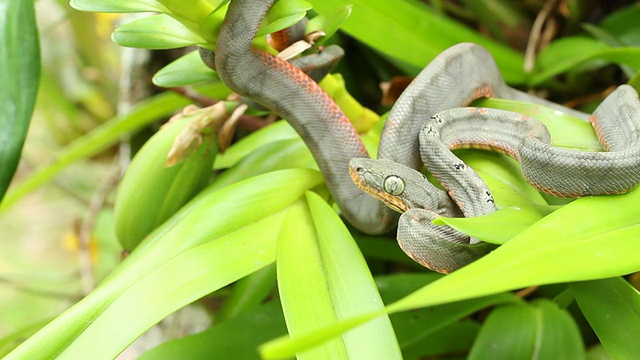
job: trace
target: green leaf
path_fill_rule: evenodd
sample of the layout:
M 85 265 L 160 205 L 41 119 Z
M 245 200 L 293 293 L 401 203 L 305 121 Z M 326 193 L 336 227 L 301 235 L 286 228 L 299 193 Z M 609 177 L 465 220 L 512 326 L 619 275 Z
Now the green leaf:
M 239 141 L 235 143 L 224 153 L 219 155 L 214 162 L 214 170 L 222 169 L 230 167 L 255 150 L 263 146 L 279 140 L 287 140 L 299 138 L 297 132 L 285 121 L 278 121 L 257 131 L 243 138 Z
M 0 61 L 2 65 L 0 73 L 0 81 L 3 85 L 0 92 L 0 201 L 1 201 L 11 181 L 17 167 L 30 122 L 35 103 L 40 75 L 40 50 L 33 1 L 0 0 Z
M 116 28 L 112 35 L 112 40 L 119 45 L 129 47 L 149 49 L 171 49 L 206 43 L 205 40 L 190 30 L 177 20 L 165 14 L 157 14 L 133 21 Z
M 477 23 L 476 27 L 481 28 L 495 38 L 504 43 L 515 42 L 519 40 L 519 34 L 525 34 L 529 32 L 531 28 L 531 20 L 523 10 L 521 5 L 516 2 L 505 0 L 493 0 L 489 1 L 483 0 L 479 1 L 475 0 L 462 0 L 466 11 L 470 12 Z
M 640 199 L 640 188 L 627 194 L 581 198 L 550 214 L 486 256 L 422 288 L 387 307 L 387 314 L 468 299 L 536 285 L 606 278 L 640 271 L 635 249 L 640 248 L 640 207 L 636 206 Z M 301 351 L 379 316 L 381 312 L 372 312 L 339 322 L 304 336 L 275 340 L 262 350 L 266 352 L 287 349 L 291 351 L 279 353 L 283 357 L 292 355 L 291 350 Z M 612 211 L 605 209 L 619 209 Z
M 480 327 L 479 324 L 472 320 L 464 320 L 443 327 L 427 336 L 423 338 L 418 342 L 413 343 L 402 348 L 403 352 L 403 358 L 406 360 L 422 360 L 426 358 L 449 358 L 453 354 L 458 354 L 467 353 L 476 337 Z M 417 323 L 420 320 L 416 318 L 413 323 Z M 398 328 L 394 321 L 394 328 Z
M 155 85 L 168 88 L 195 84 L 218 79 L 217 73 L 205 65 L 202 61 L 197 50 L 189 53 L 172 62 L 158 71 L 153 77 L 152 80 Z
M 256 308 L 263 303 L 266 297 L 271 294 L 276 285 L 276 273 L 274 265 L 270 265 L 260 270 L 239 280 L 233 287 L 231 294 L 225 300 L 217 316 L 218 321 L 223 321 L 234 317 Z
M 571 289 L 582 312 L 600 340 L 611 359 L 634 359 L 640 352 L 640 344 L 637 340 L 640 336 L 640 293 L 622 278 L 615 278 L 573 283 Z
M 254 151 L 230 168 L 219 175 L 213 182 L 211 186 L 218 188 L 226 186 L 246 178 L 271 171 L 292 168 L 303 167 L 317 169 L 314 159 L 309 150 L 301 139 L 280 140 L 274 141 L 259 148 Z
M 473 102 L 473 106 L 495 108 L 504 110 L 517 112 L 534 118 L 544 124 L 548 129 L 551 134 L 551 143 L 555 146 L 584 151 L 602 151 L 602 146 L 599 142 L 596 136 L 592 125 L 588 122 L 570 115 L 542 105 L 495 98 L 483 98 Z
M 636 3 L 632 3 L 626 7 L 612 13 L 605 18 L 599 25 L 610 33 L 622 44 L 626 46 L 636 46 L 640 45 L 640 27 L 636 26 L 630 26 L 630 24 L 635 24 L 635 23 L 640 15 L 640 6 Z
M 279 289 L 288 329 L 291 335 L 301 334 L 313 329 L 319 324 L 327 324 L 337 319 L 347 318 L 371 311 L 380 311 L 384 306 L 363 258 L 347 229 L 339 218 L 327 203 L 314 193 L 307 193 L 308 208 L 303 204 L 291 209 L 283 226 L 278 246 L 277 260 Z M 299 355 L 304 357 L 319 358 L 340 358 L 351 357 L 392 359 L 401 357 L 392 327 L 388 317 L 381 317 L 375 321 L 321 347 L 312 349 Z M 261 354 L 267 358 L 278 358 L 277 352 Z
M 276 301 L 272 301 L 251 311 L 244 312 L 229 320 L 223 321 L 203 332 L 164 343 L 143 354 L 138 360 L 181 360 L 185 359 L 196 360 L 206 360 L 214 358 L 227 359 L 260 359 L 255 349 L 263 342 L 286 333 L 286 328 L 280 304 Z
M 496 244 L 504 244 L 518 234 L 524 231 L 548 214 L 552 212 L 556 208 L 548 206 L 523 206 L 521 207 L 513 207 L 501 209 L 495 212 L 482 216 L 467 218 L 448 218 L 442 217 L 435 220 L 434 224 L 442 225 L 445 224 L 450 226 L 457 230 L 480 240 Z
M 585 355 L 579 329 L 569 314 L 564 310 L 559 309 L 555 303 L 545 299 L 541 299 L 532 304 L 506 305 L 498 307 L 491 312 L 481 329 L 469 355 L 469 359 L 474 360 L 491 358 L 502 359 L 584 359 Z
M 275 32 L 284 29 L 293 25 L 300 21 L 312 7 L 306 0 L 280 0 L 275 3 L 268 12 L 264 20 L 258 30 L 257 36 L 261 36 Z
M 523 56 L 504 45 L 489 39 L 451 19 L 434 13 L 425 5 L 417 1 L 405 0 L 388 1 L 384 0 L 354 0 L 349 2 L 353 7 L 351 15 L 345 22 L 342 30 L 370 47 L 395 60 L 397 64 L 414 75 L 445 49 L 460 42 L 473 42 L 484 46 L 495 56 L 502 74 L 509 83 L 522 84 L 527 80 L 522 69 Z M 346 4 L 341 0 L 311 0 L 315 10 L 321 14 L 332 13 Z
M 103 124 L 91 132 L 76 140 L 57 154 L 56 161 L 37 170 L 28 178 L 13 189 L 0 205 L 0 212 L 4 211 L 19 199 L 41 186 L 70 164 L 76 161 L 90 157 L 99 153 L 108 147 L 118 142 L 123 134 L 131 132 L 171 114 L 178 109 L 190 104 L 188 100 L 174 93 L 166 92 L 154 96 L 140 103 L 126 115 L 116 117 Z
M 625 274 L 640 270 L 640 264 L 631 250 L 640 245 L 640 208 L 634 205 L 640 200 L 640 188 L 624 195 L 618 195 L 581 198 L 555 211 L 485 257 L 416 292 L 410 296 L 390 306 L 390 310 L 395 311 L 459 300 L 535 285 L 603 278 Z M 614 212 L 603 209 L 620 209 Z
M 640 69 L 640 48 L 634 47 L 622 47 L 612 48 L 599 41 L 588 38 L 575 36 L 577 37 L 572 37 L 562 38 L 553 42 L 541 52 L 537 60 L 536 72 L 529 81 L 529 85 L 533 86 L 538 85 L 560 74 L 564 73 L 593 60 L 604 60 L 618 64 L 623 64 L 628 65 L 635 69 Z
M 0 357 L 4 358 L 4 357 L 18 346 L 26 339 L 30 337 L 48 323 L 52 319 L 48 319 L 44 321 L 39 321 L 33 324 L 27 326 L 5 337 L 0 339 Z
M 93 357 L 113 358 L 142 333 L 169 314 L 201 297 L 272 263 L 275 259 L 277 233 L 271 230 L 280 228 L 288 208 L 308 190 L 321 182 L 320 174 L 311 170 L 296 169 L 270 173 L 250 179 L 218 191 L 205 191 L 145 239 L 120 266 L 91 293 L 38 332 L 10 354 L 6 359 L 47 359 L 51 358 L 70 359 Z
M 166 8 L 158 2 L 154 0 L 70 0 L 70 6 L 77 10 L 89 12 L 120 13 L 151 12 L 169 12 Z
M 322 256 L 319 251 L 313 223 L 306 204 L 301 202 L 290 210 L 280 231 L 277 254 L 278 286 L 280 296 L 289 334 L 295 335 L 311 331 L 316 326 L 326 325 L 337 320 L 337 316 L 327 282 Z M 299 355 L 303 358 L 347 358 L 347 352 L 346 347 L 342 339 L 334 339 Z
M 441 337 L 437 335 L 440 331 L 449 327 L 461 320 L 480 310 L 499 304 L 518 302 L 522 300 L 509 292 L 495 295 L 440 305 L 408 312 L 392 314 L 391 319 L 400 345 L 403 350 L 408 349 L 415 351 L 426 341 L 439 341 Z M 425 285 L 443 277 L 443 275 L 434 273 L 410 273 L 377 277 L 376 282 L 386 304 L 401 298 Z
M 328 39 L 332 37 L 341 27 L 351 14 L 352 6 L 350 5 L 346 5 L 337 9 L 336 9 L 330 13 L 319 15 L 309 20 L 306 30 L 309 33 L 315 31 L 323 31 L 326 35 L 319 39 L 314 46 L 318 47 L 324 43 Z
M 154 229 L 170 217 L 204 188 L 208 183 L 211 176 L 211 167 L 218 151 L 216 130 L 200 137 L 190 154 L 184 154 L 183 160 L 169 167 L 166 166 L 167 157 L 177 139 L 197 121 L 194 117 L 203 115 L 186 116 L 168 123 L 146 141 L 133 158 L 119 185 L 115 201 L 115 229 L 119 241 L 124 250 L 132 250 Z
M 539 192 L 529 185 L 522 173 L 519 163 L 507 155 L 494 152 L 464 150 L 456 152 L 463 160 L 482 177 L 492 191 L 492 194 L 497 204 L 502 207 L 513 206 L 532 205 L 530 204 L 546 205 L 546 202 Z

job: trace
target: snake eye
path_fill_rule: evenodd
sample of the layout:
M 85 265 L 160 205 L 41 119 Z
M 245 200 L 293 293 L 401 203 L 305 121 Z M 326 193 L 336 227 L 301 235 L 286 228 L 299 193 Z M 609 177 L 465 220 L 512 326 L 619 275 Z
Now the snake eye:
M 405 188 L 405 184 L 402 178 L 392 175 L 385 178 L 383 186 L 385 191 L 390 194 L 396 196 L 402 194 Z

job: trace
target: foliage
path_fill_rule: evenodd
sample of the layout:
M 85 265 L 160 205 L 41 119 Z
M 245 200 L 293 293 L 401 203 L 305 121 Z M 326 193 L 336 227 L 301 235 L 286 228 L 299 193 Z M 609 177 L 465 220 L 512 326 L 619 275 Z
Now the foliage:
M 0 93 L 0 127 L 3 131 L 0 137 L 0 201 L 4 195 L 16 169 L 33 110 L 38 84 L 40 72 L 40 55 L 34 10 L 31 2 L 18 2 L 7 0 L 0 2 L 0 37 L 3 41 L 0 47 L 0 60 L 3 65 L 0 80 L 5 85 Z M 14 56 L 19 53 L 23 56 Z
M 479 151 L 460 151 L 461 157 L 487 181 L 501 210 L 482 218 L 440 220 L 485 241 L 504 244 L 487 256 L 447 276 L 431 273 L 408 261 L 388 236 L 370 237 L 348 228 L 336 213 L 310 153 L 296 133 L 281 120 L 237 140 L 213 164 L 217 177 L 162 224 L 155 223 L 160 204 L 174 203 L 170 194 L 159 193 L 152 202 L 131 201 L 120 217 L 154 228 L 142 241 L 125 242 L 136 249 L 88 295 L 46 325 L 26 326 L 0 343 L 7 359 L 115 357 L 161 319 L 200 299 L 222 299 L 221 308 L 210 311 L 215 324 L 204 332 L 167 342 L 144 354 L 141 358 L 256 358 L 292 358 L 422 358 L 430 356 L 528 358 L 586 358 L 604 348 L 611 358 L 624 359 L 640 356 L 636 339 L 640 334 L 640 293 L 621 276 L 640 271 L 640 214 L 638 189 L 624 195 L 583 198 L 570 202 L 541 195 L 527 184 L 514 161 L 503 155 Z M 465 8 L 446 1 L 433 1 L 431 7 L 416 1 L 353 0 L 348 7 L 338 0 L 279 0 L 260 29 L 262 35 L 294 24 L 311 8 L 316 16 L 314 25 L 332 35 L 339 26 L 342 31 L 329 40 L 347 45 L 348 57 L 340 68 L 345 80 L 333 75 L 321 83 L 357 126 L 370 151 L 375 150 L 384 120 L 377 116 L 388 109 L 377 106 L 374 113 L 353 98 L 371 103 L 367 92 L 358 90 L 357 83 L 368 84 L 398 73 L 414 75 L 445 48 L 462 41 L 479 42 L 492 52 L 509 84 L 548 90 L 555 99 L 581 99 L 626 80 L 640 89 L 640 27 L 635 23 L 640 7 L 633 5 L 614 11 L 595 24 L 579 26 L 590 9 L 579 2 L 567 1 L 565 37 L 555 39 L 538 52 L 533 69 L 523 70 L 524 55 L 504 43 L 515 40 L 505 33 L 532 19 L 528 9 L 506 2 L 465 2 Z M 167 49 L 196 45 L 213 49 L 227 7 L 224 1 L 200 0 L 188 5 L 173 0 L 72 0 L 71 5 L 78 10 L 120 13 L 148 11 L 154 13 L 116 28 L 111 38 L 120 45 L 149 49 Z M 10 212 L 15 203 L 77 161 L 105 153 L 126 134 L 135 132 L 189 104 L 190 99 L 168 92 L 153 95 L 126 114 L 116 116 L 72 142 L 57 155 L 57 162 L 41 167 L 12 188 L 0 205 L 0 212 Z M 477 104 L 535 115 L 549 127 L 556 146 L 596 151 L 600 148 L 589 124 L 535 105 L 486 98 Z M 166 87 L 185 87 L 199 95 L 223 101 L 230 92 L 192 51 L 155 73 L 153 83 Z M 26 98 L 17 103 L 19 125 L 26 130 L 37 83 L 37 46 L 24 63 L 9 60 L 5 73 Z M 134 197 L 136 185 L 150 192 L 174 181 L 151 166 L 131 169 L 126 191 Z M 5 41 L 23 35 L 35 40 L 34 19 L 16 10 L 16 2 L 9 2 L 7 16 L 25 27 L 1 32 Z M 0 170 L 16 161 L 20 152 L 2 142 Z M 2 130 L 20 145 L 24 139 L 24 130 Z M 146 144 L 166 143 L 168 131 L 159 131 Z M 462 24 L 462 19 L 489 33 L 490 37 Z M 209 152 L 200 147 L 198 155 L 216 156 L 215 144 Z M 190 188 L 180 193 L 180 204 L 191 195 Z M 3 169 L 1 181 L 7 187 L 10 176 Z M 18 347 L 16 339 L 32 335 Z M 263 36 L 255 46 L 267 47 Z M 583 101 L 585 111 L 595 104 Z M 15 47 L 14 40 L 2 42 Z

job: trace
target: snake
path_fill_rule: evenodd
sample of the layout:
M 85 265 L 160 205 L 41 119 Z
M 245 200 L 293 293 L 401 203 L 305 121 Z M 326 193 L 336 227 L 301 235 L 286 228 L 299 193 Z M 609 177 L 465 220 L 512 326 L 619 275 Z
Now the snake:
M 313 155 L 334 201 L 338 204 L 342 216 L 354 227 L 368 234 L 385 234 L 397 227 L 398 244 L 407 255 L 422 265 L 438 272 L 449 273 L 478 259 L 494 249 L 494 245 L 478 241 L 446 226 L 434 226 L 431 221 L 440 216 L 478 216 L 497 210 L 490 191 L 478 175 L 450 151 L 458 148 L 473 147 L 501 151 L 519 160 L 526 180 L 541 190 L 555 195 L 574 196 L 620 193 L 630 190 L 640 182 L 639 118 L 640 110 L 637 94 L 631 87 L 622 86 L 607 98 L 591 116 L 509 87 L 504 81 L 492 56 L 483 46 L 462 42 L 443 51 L 424 68 L 399 97 L 389 113 L 381 135 L 376 160 L 369 156 L 357 132 L 339 106 L 306 74 L 294 65 L 252 45 L 259 25 L 276 0 L 231 0 L 225 19 L 219 33 L 213 60 L 220 79 L 233 91 L 254 101 L 282 117 L 296 130 Z M 536 120 L 501 110 L 467 107 L 471 102 L 481 97 L 494 97 L 540 104 L 591 122 L 606 152 L 580 152 L 551 146 L 546 128 L 539 126 Z M 430 183 L 420 170 L 424 165 L 443 186 L 444 190 Z

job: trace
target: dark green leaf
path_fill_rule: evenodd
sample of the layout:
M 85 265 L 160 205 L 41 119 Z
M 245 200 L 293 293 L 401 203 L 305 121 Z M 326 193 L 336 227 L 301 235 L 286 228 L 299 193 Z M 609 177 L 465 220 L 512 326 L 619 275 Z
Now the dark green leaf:
M 174 93 L 166 92 L 154 96 L 141 103 L 128 114 L 116 117 L 105 123 L 91 132 L 76 140 L 59 153 L 55 162 L 38 169 L 27 179 L 8 194 L 5 200 L 0 206 L 0 212 L 6 209 L 19 199 L 48 181 L 68 165 L 76 161 L 87 158 L 118 142 L 122 136 L 128 132 L 136 130 L 152 122 L 160 119 L 189 104 L 188 100 Z
M 147 352 L 137 359 L 141 360 L 206 360 L 214 358 L 225 359 L 259 359 L 256 348 L 263 342 L 286 333 L 286 328 L 280 305 L 276 300 L 250 311 L 244 312 L 233 318 L 222 322 L 201 333 L 189 336 L 165 343 Z
M 19 161 L 22 149 L 31 119 L 37 92 L 40 74 L 40 55 L 39 42 L 33 5 L 33 1 L 0 0 L 0 75 L 0 83 L 3 84 L 0 91 L 0 202 L 10 183 Z
M 482 327 L 469 355 L 470 360 L 486 359 L 584 359 L 584 351 L 581 337 L 577 326 L 569 314 L 550 301 L 543 299 L 532 304 L 507 305 L 501 306 L 493 310 Z
M 461 42 L 474 42 L 484 46 L 495 56 L 503 75 L 508 82 L 522 84 L 526 79 L 522 69 L 522 56 L 515 51 L 495 41 L 489 39 L 449 18 L 434 13 L 425 5 L 417 1 L 403 0 L 390 1 L 386 0 L 354 0 L 349 2 L 353 7 L 351 15 L 344 24 L 342 30 L 369 46 L 396 61 L 398 65 L 415 74 L 446 48 Z M 331 13 L 343 7 L 346 3 L 341 0 L 311 0 L 315 10 L 322 14 Z
M 640 293 L 622 278 L 615 278 L 573 283 L 571 289 L 581 310 L 597 335 L 605 349 L 612 359 L 635 359 L 640 353 L 640 301 Z
M 599 25 L 613 35 L 616 39 L 618 41 L 625 46 L 640 46 L 640 27 L 636 26 L 632 26 L 632 24 L 636 24 L 637 20 L 640 16 L 640 5 L 636 2 L 615 12 L 606 17 Z

